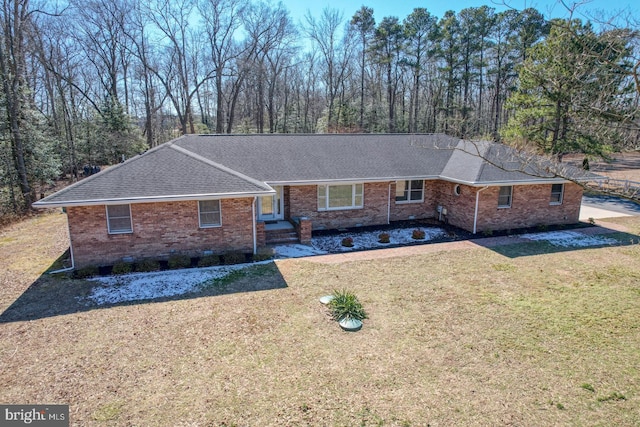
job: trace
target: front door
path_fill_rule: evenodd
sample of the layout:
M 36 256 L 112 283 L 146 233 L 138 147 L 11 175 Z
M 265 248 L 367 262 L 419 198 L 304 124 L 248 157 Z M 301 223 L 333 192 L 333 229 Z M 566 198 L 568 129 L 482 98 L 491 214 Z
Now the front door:
M 283 209 L 282 186 L 272 186 L 277 193 L 273 195 L 263 196 L 259 197 L 258 210 L 258 219 L 263 221 L 276 220 L 280 220 L 284 218 Z

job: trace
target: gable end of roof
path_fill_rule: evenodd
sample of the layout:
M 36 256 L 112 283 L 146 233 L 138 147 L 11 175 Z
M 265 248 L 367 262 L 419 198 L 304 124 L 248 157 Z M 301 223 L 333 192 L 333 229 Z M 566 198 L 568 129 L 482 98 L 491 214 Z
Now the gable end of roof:
M 192 158 L 202 162 L 208 165 L 216 168 L 220 170 L 252 183 L 257 186 L 264 188 L 265 191 L 275 191 L 269 185 L 232 169 L 197 154 L 189 150 L 169 142 L 167 146 Z

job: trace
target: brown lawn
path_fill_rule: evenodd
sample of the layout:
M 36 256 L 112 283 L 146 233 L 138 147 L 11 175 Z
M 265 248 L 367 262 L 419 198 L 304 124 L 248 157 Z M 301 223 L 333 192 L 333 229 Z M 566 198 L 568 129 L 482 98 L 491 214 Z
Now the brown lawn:
M 634 181 L 635 182 L 640 182 L 640 152 L 613 153 L 611 161 L 590 161 L 590 170 L 595 173 L 603 175 L 613 179 Z M 581 167 L 584 156 L 576 155 L 568 155 L 564 157 L 564 161 L 579 167 Z
M 491 249 L 479 248 L 329 265 L 303 260 L 284 260 L 222 284 L 237 290 L 254 286 L 256 281 L 271 283 L 271 290 L 213 295 L 206 292 L 179 299 L 104 307 L 85 307 L 74 297 L 86 294 L 90 282 L 38 276 L 66 249 L 66 226 L 63 215 L 52 213 L 17 224 L 0 233 L 0 257 L 3 261 L 0 292 L 0 403 L 70 404 L 72 426 L 276 426 L 577 425 L 640 425 L 640 220 L 636 218 L 615 219 L 630 228 L 630 234 L 616 234 L 622 246 L 558 251 L 543 243 L 528 243 Z M 357 294 L 370 316 L 359 333 L 342 332 L 317 299 L 335 288 L 346 288 Z

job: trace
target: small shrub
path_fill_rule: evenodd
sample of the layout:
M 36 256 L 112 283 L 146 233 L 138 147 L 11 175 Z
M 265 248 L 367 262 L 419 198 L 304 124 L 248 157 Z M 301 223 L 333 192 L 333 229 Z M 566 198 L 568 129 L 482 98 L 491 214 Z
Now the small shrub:
M 187 268 L 191 266 L 191 260 L 189 256 L 185 255 L 172 255 L 168 260 L 168 268 L 171 269 L 178 269 Z
M 133 265 L 132 263 L 124 262 L 118 262 L 113 265 L 112 272 L 112 274 L 116 275 L 121 274 L 125 274 L 129 273 L 133 271 Z
M 417 240 L 421 240 L 425 239 L 426 234 L 423 230 L 419 229 L 415 229 L 412 233 L 412 239 Z
M 589 383 L 585 383 L 581 385 L 581 389 L 582 388 L 589 391 L 594 392 L 596 392 L 595 391 L 594 387 L 590 384 Z
M 387 233 L 382 233 L 378 235 L 379 243 L 390 243 L 390 235 Z
M 214 254 L 209 254 L 211 255 L 206 255 L 202 257 L 198 260 L 198 267 L 205 267 L 216 266 L 220 264 L 220 258 L 219 256 Z
M 604 397 L 599 397 L 598 396 L 597 401 L 602 402 L 615 401 L 626 400 L 626 397 L 622 394 L 618 392 L 613 392 L 609 395 Z
M 543 232 L 549 231 L 548 230 L 549 226 L 546 224 L 539 224 L 537 227 L 538 231 Z
M 328 306 L 331 311 L 332 316 L 336 321 L 340 321 L 344 319 L 349 319 L 362 320 L 367 318 L 367 315 L 362 305 L 354 294 L 345 290 L 339 291 L 335 290 L 332 294 L 334 298 L 329 302 Z
M 245 254 L 241 252 L 230 252 L 223 255 L 223 260 L 225 265 L 237 264 L 244 263 L 246 260 Z
M 96 266 L 88 266 L 83 268 L 75 270 L 75 277 L 79 279 L 83 279 L 91 277 L 96 276 L 99 274 L 99 268 Z
M 588 218 L 588 221 L 590 225 L 594 225 L 596 224 L 596 220 L 592 217 Z
M 151 272 L 160 270 L 160 264 L 157 260 L 147 259 L 136 263 L 135 266 L 135 271 L 138 272 Z
M 493 235 L 493 230 L 489 229 L 485 230 L 481 233 L 485 236 L 488 237 Z
M 354 246 L 353 242 L 353 238 L 349 237 L 344 237 L 341 242 L 342 246 L 347 247 L 352 247 Z

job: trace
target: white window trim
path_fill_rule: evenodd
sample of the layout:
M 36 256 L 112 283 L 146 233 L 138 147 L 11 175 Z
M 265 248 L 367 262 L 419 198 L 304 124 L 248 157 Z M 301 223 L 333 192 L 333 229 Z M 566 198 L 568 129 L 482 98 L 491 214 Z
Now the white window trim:
M 317 197 L 318 211 L 333 211 L 346 210 L 363 209 L 364 205 L 364 183 L 358 182 L 359 183 L 343 184 L 322 184 L 317 186 Z M 352 206 L 329 207 L 329 187 L 334 186 L 345 186 L 350 184 L 352 188 Z M 356 186 L 361 184 L 362 188 L 362 192 L 361 196 L 362 204 L 358 205 L 355 204 L 356 196 Z M 324 205 L 325 206 L 321 206 L 320 199 L 320 188 L 325 188 Z
M 133 228 L 131 210 L 131 204 L 121 204 L 128 206 L 129 214 L 128 216 L 130 225 L 129 230 L 111 230 L 110 221 L 111 218 L 109 214 L 109 205 L 105 205 L 106 220 L 107 224 L 108 234 L 133 234 Z M 123 217 L 113 217 L 116 218 L 125 218 Z M 116 206 L 118 205 L 113 205 Z
M 563 183 L 561 184 L 556 184 L 561 186 L 559 201 L 550 201 L 550 205 L 562 205 L 563 201 L 564 193 L 564 185 Z M 553 195 L 553 185 L 555 184 L 552 184 L 551 187 L 551 195 Z
M 498 209 L 507 209 L 512 207 L 513 201 L 513 186 L 501 186 L 499 187 L 498 198 Z M 509 187 L 510 189 L 509 204 L 507 205 L 500 205 L 500 189 L 503 187 Z
M 197 204 L 198 208 L 198 213 L 199 227 L 202 228 L 217 228 L 222 227 L 222 204 L 220 200 L 221 199 L 214 199 L 210 200 L 199 200 Z M 201 209 L 201 202 L 206 202 L 208 201 L 218 201 L 220 219 L 219 224 L 202 224 Z
M 425 180 L 421 180 L 415 179 L 417 180 L 401 180 L 408 184 L 408 187 L 405 187 L 405 191 L 407 191 L 408 195 L 408 200 L 400 200 L 400 201 L 396 199 L 395 202 L 397 204 L 424 203 L 425 184 Z M 410 200 L 411 188 L 411 182 L 414 181 L 422 181 L 421 196 L 422 197 L 418 200 Z M 395 181 L 397 182 L 395 183 L 399 182 L 401 181 Z

